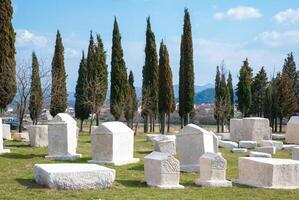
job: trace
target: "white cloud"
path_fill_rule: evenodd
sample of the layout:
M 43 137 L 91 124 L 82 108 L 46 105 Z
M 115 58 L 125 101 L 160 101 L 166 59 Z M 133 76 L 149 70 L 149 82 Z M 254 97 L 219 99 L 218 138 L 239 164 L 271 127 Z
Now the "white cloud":
M 232 8 L 231 8 L 225 12 L 219 12 L 214 14 L 214 18 L 217 20 L 221 20 L 225 18 L 229 18 L 235 20 L 243 20 L 253 18 L 258 18 L 262 17 L 262 15 L 258 9 L 251 7 L 240 6 Z
M 269 32 L 264 32 L 260 33 L 256 40 L 260 40 L 264 42 L 266 44 L 270 46 L 278 46 L 295 44 L 299 44 L 299 31 L 288 31 L 282 32 L 273 31 Z
M 44 47 L 47 45 L 48 40 L 45 36 L 37 35 L 34 33 L 28 30 L 24 29 L 19 29 L 17 30 L 16 31 L 16 43 L 17 47 L 21 47 L 32 46 L 39 48 Z
M 78 50 L 70 48 L 66 48 L 65 51 L 65 57 L 68 58 L 74 58 L 80 56 L 81 54 Z
M 274 17 L 275 20 L 279 23 L 297 23 L 295 22 L 299 21 L 299 8 L 297 9 L 288 9 L 284 11 L 277 13 Z

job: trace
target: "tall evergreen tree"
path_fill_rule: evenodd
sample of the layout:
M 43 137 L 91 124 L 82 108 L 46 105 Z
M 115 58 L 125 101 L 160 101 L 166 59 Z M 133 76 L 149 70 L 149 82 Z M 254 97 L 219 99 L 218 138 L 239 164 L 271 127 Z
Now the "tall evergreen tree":
M 125 113 L 125 117 L 127 121 L 128 126 L 132 128 L 133 128 L 133 121 L 136 110 L 137 112 L 138 104 L 137 99 L 136 92 L 134 84 L 134 78 L 133 73 L 134 72 L 130 71 L 128 81 L 128 86 L 126 96 L 126 102 Z
M 158 112 L 158 59 L 155 40 L 155 36 L 154 33 L 151 28 L 150 17 L 148 17 L 147 20 L 146 38 L 145 55 L 145 63 L 143 68 L 143 72 L 142 101 L 142 105 L 143 109 L 142 113 L 144 117 L 145 123 L 144 132 L 147 132 L 148 119 L 150 116 L 151 125 L 150 130 L 154 132 L 154 121 Z
M 219 128 L 220 126 L 220 115 L 219 117 L 220 111 L 220 88 L 221 76 L 219 68 L 219 66 L 218 65 L 216 70 L 215 85 L 215 98 L 214 100 L 215 104 L 214 113 L 214 117 L 216 121 L 217 127 L 217 131 L 219 134 L 220 130 Z
M 293 115 L 297 108 L 297 100 L 292 86 L 293 80 L 289 78 L 290 77 L 286 74 L 282 74 L 280 83 L 281 93 L 281 104 L 282 116 L 288 118 L 289 118 Z
M 121 37 L 117 21 L 115 16 L 113 33 L 112 46 L 111 67 L 111 90 L 110 99 L 110 110 L 111 114 L 115 117 L 116 120 L 119 120 L 123 113 L 125 101 L 125 95 L 127 84 L 127 75 L 125 63 L 123 56 L 123 50 L 121 44 Z
M 84 52 L 82 52 L 82 57 L 79 68 L 78 75 L 77 83 L 76 87 L 75 100 L 75 117 L 79 119 L 80 119 L 81 123 L 80 124 L 80 131 L 84 130 L 83 129 L 83 121 L 89 118 L 89 109 L 87 104 L 86 103 L 88 100 L 88 94 L 86 88 L 88 87 L 87 78 L 87 66 L 86 59 L 84 55 Z
M 180 64 L 179 94 L 179 102 L 180 104 L 179 109 L 179 113 L 181 117 L 182 125 L 188 125 L 190 118 L 190 113 L 193 109 L 194 103 L 194 75 L 193 52 L 193 47 L 192 36 L 190 16 L 188 11 L 189 10 L 185 9 L 183 32 L 181 39 L 181 47 Z
M 251 90 L 252 78 L 252 70 L 249 65 L 247 57 L 246 59 L 243 63 L 243 65 L 240 70 L 239 79 L 239 81 L 237 85 L 237 89 L 238 105 L 239 110 L 240 110 L 245 117 L 249 115 L 249 112 L 252 100 Z
M 30 116 L 32 120 L 34 125 L 37 125 L 38 121 L 38 119 L 42 111 L 43 100 L 43 96 L 39 71 L 39 65 L 38 60 L 34 51 L 32 54 L 32 71 L 31 78 L 30 97 L 29 106 Z
M 159 56 L 159 103 L 158 108 L 159 106 L 159 112 L 161 120 L 161 133 L 163 134 L 165 133 L 165 129 L 166 115 L 167 115 L 169 119 L 173 106 L 174 102 L 173 84 L 172 77 L 172 72 L 169 63 L 169 54 L 166 45 L 164 45 L 162 40 L 160 45 Z
M 251 92 L 252 90 L 252 102 L 250 112 L 252 114 L 259 117 L 263 117 L 264 115 L 263 110 L 265 101 L 266 91 L 268 81 L 266 72 L 264 69 L 264 67 L 262 67 L 260 71 L 256 74 L 252 83 Z
M 270 125 L 274 131 L 273 126 L 274 122 L 272 108 L 273 110 L 273 85 L 272 80 L 269 84 L 268 82 L 265 92 L 265 96 L 263 105 L 263 109 L 264 117 L 269 119 Z
M 12 101 L 15 96 L 16 92 L 16 72 L 15 49 L 15 33 L 12 25 L 13 9 L 12 5 L 11 0 L 1 0 L 0 3 L 0 61 L 0 111 L 6 108 L 7 105 Z
M 230 105 L 231 109 L 231 110 L 229 114 L 228 115 L 228 121 L 230 121 L 230 119 L 234 117 L 234 90 L 232 82 L 232 76 L 230 72 L 229 73 L 227 81 L 228 92 L 229 92 L 231 107 Z
M 291 54 L 288 54 L 286 59 L 285 59 L 282 71 L 282 75 L 286 74 L 293 83 L 292 84 L 293 91 L 296 93 L 297 92 L 298 82 L 298 77 L 296 69 L 296 64 L 294 60 L 293 53 L 289 53 Z
M 59 31 L 57 31 L 55 48 L 54 55 L 52 62 L 52 82 L 51 95 L 51 99 L 50 112 L 52 116 L 56 116 L 59 113 L 65 112 L 67 107 L 67 98 L 66 79 L 66 75 L 64 63 L 64 49 L 61 36 Z

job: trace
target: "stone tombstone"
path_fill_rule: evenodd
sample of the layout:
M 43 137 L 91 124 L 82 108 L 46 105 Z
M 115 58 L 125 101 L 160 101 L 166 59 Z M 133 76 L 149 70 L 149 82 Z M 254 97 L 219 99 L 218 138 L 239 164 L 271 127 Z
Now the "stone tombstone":
M 288 122 L 287 124 L 286 135 L 286 142 L 288 143 L 299 144 L 299 116 L 292 116 Z
M 172 155 L 176 155 L 176 144 L 175 137 L 171 138 L 163 135 L 158 137 L 157 137 L 153 140 L 154 144 L 154 151 L 165 153 L 168 153 Z
M 295 189 L 299 188 L 299 161 L 288 159 L 263 158 L 253 157 L 240 157 L 238 163 L 238 167 L 239 175 L 237 183 L 255 187 L 263 188 L 278 189 Z
M 135 163 L 139 161 L 139 159 L 133 157 L 134 147 L 134 132 L 127 126 L 121 122 L 105 122 L 100 125 L 92 131 L 91 135 L 92 155 L 92 160 L 87 162 L 94 163 L 110 163 L 116 165 L 123 165 L 131 163 Z
M 34 164 L 34 177 L 36 182 L 41 185 L 54 189 L 76 190 L 83 189 L 103 189 L 111 187 L 115 179 L 115 171 L 116 170 L 94 164 L 87 164 L 71 163 L 67 164 L 63 163 L 57 164 Z
M 217 136 L 213 133 L 208 131 L 193 124 L 189 124 L 182 129 L 181 129 L 179 133 L 176 137 L 176 141 L 178 157 L 180 162 L 180 170 L 187 172 L 200 172 L 200 165 L 199 160 L 202 155 L 207 152 L 218 153 L 218 140 Z
M 10 151 L 9 149 L 4 149 L 3 144 L 3 133 L 2 122 L 2 118 L 0 118 L 0 154 L 7 153 L 11 152 Z
M 265 118 L 253 117 L 247 117 L 249 118 L 237 119 L 231 119 L 230 124 L 231 129 L 230 138 L 233 141 L 238 142 L 241 140 L 248 140 L 255 141 L 259 144 L 261 140 L 267 140 L 271 139 L 271 137 L 272 131 L 270 127 L 269 120 Z
M 33 147 L 44 147 L 48 146 L 48 126 L 46 125 L 33 125 L 28 127 L 29 136 L 30 144 Z
M 299 160 L 299 147 L 296 147 L 292 148 L 292 159 L 295 160 Z
M 81 157 L 81 154 L 77 154 L 76 152 L 77 144 L 77 124 L 75 120 L 68 114 L 64 113 L 58 113 L 52 120 L 48 125 L 48 156 L 46 156 L 46 158 L 56 160 L 73 160 L 77 159 Z
M 3 134 L 3 139 L 8 140 L 12 140 L 11 132 L 10 125 L 8 124 L 2 124 Z
M 181 189 L 185 187 L 179 184 L 180 174 L 180 165 L 178 160 L 170 154 L 166 153 L 158 152 L 156 152 L 155 151 L 150 154 L 144 157 L 144 170 L 145 180 L 147 184 L 148 185 L 152 187 L 157 187 L 163 189 Z
M 195 183 L 204 187 L 231 187 L 232 185 L 231 181 L 227 181 L 226 178 L 226 174 L 227 162 L 222 156 L 217 153 L 212 153 L 208 152 L 206 153 L 200 157 L 200 178 L 196 179 Z

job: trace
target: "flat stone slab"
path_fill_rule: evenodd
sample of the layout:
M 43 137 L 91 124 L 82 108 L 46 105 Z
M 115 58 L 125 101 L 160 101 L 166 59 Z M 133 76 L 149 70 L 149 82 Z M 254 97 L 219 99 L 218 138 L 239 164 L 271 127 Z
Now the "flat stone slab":
M 272 146 L 266 146 L 264 147 L 257 147 L 255 150 L 255 151 L 260 152 L 267 153 L 273 155 L 277 154 L 276 153 L 276 147 Z
M 255 141 L 246 140 L 243 140 L 239 141 L 239 147 L 243 148 L 252 149 L 256 148 L 257 146 L 257 142 Z
M 258 152 L 254 151 L 250 151 L 249 156 L 251 157 L 255 157 L 268 158 L 272 158 L 272 155 L 268 153 Z
M 299 188 L 299 161 L 288 159 L 251 158 L 249 157 L 240 157 L 238 162 L 239 178 L 236 182 L 240 184 L 261 188 L 278 189 L 295 189 Z
M 291 150 L 296 147 L 299 147 L 299 145 L 291 144 L 284 144 L 283 147 L 283 149 L 287 150 Z
M 137 163 L 141 160 L 138 158 L 133 158 L 129 160 L 116 161 L 106 160 L 108 161 L 102 160 L 104 161 L 93 160 L 89 160 L 88 163 L 101 164 L 111 164 L 117 166 L 125 165 L 130 164 Z
M 36 182 L 41 185 L 54 189 L 69 189 L 73 190 L 84 189 L 102 189 L 111 187 L 115 179 L 115 170 L 105 167 L 93 164 L 34 164 L 34 177 Z
M 260 144 L 262 147 L 265 146 L 272 146 L 277 147 L 275 148 L 279 150 L 283 149 L 283 142 L 279 141 L 269 140 L 262 140 L 260 143 Z
M 220 136 L 221 138 L 221 140 L 230 140 L 230 133 L 216 133 L 216 136 Z
M 220 140 L 218 144 L 220 148 L 221 147 L 224 148 L 231 150 L 234 148 L 237 148 L 238 146 L 239 145 L 235 142 L 230 141 L 226 141 Z
M 233 148 L 231 151 L 234 153 L 246 153 L 247 151 L 247 149 L 245 148 Z
M 2 149 L 1 151 L 0 149 L 0 154 L 10 153 L 11 152 L 10 149 Z
M 81 158 L 82 155 L 80 154 L 75 154 L 73 155 L 51 155 L 45 156 L 46 159 L 53 160 L 75 160 Z
M 278 134 L 272 133 L 272 139 L 275 140 L 280 140 L 285 139 L 286 135 L 284 134 Z

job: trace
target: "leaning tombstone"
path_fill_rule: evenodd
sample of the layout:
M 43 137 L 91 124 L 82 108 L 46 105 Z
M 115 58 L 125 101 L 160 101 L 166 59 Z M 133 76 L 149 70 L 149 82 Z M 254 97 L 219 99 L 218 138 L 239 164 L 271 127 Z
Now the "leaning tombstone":
M 11 133 L 10 125 L 8 124 L 2 124 L 3 134 L 3 139 L 8 140 L 12 140 Z
M 92 156 L 92 160 L 87 162 L 94 163 L 100 163 L 98 164 L 108 163 L 116 165 L 122 165 L 139 162 L 139 159 L 133 157 L 134 147 L 134 131 L 132 130 L 122 122 L 105 122 L 100 125 L 92 131 L 91 136 Z
M 33 125 L 28 127 L 29 136 L 30 144 L 33 147 L 44 147 L 48 146 L 48 126 L 46 125 Z
M 196 185 L 199 185 L 205 187 L 231 187 L 232 185 L 231 181 L 226 180 L 226 174 L 227 162 L 220 154 L 207 152 L 208 153 L 206 153 L 200 157 L 200 178 L 195 181 Z
M 3 144 L 3 133 L 2 124 L 2 120 L 0 117 L 0 154 L 6 153 L 10 153 L 10 150 L 8 149 L 4 149 Z
M 185 187 L 179 184 L 180 174 L 180 165 L 178 160 L 170 154 L 168 153 L 155 152 L 155 151 L 150 154 L 144 157 L 144 170 L 145 180 L 148 186 L 155 187 L 163 189 L 181 189 Z
M 213 133 L 199 127 L 193 124 L 189 124 L 184 127 L 176 137 L 176 141 L 178 157 L 180 161 L 180 170 L 187 172 L 200 172 L 200 165 L 199 160 L 202 155 L 207 152 L 218 153 L 218 140 L 217 136 Z
M 69 115 L 65 113 L 58 113 L 52 120 L 48 125 L 48 156 L 46 156 L 46 158 L 54 160 L 73 160 L 77 159 L 81 157 L 81 154 L 77 154 L 76 152 L 77 142 L 77 124 L 75 120 Z
M 299 116 L 292 116 L 288 122 L 287 124 L 286 135 L 286 142 L 288 143 L 299 144 Z

